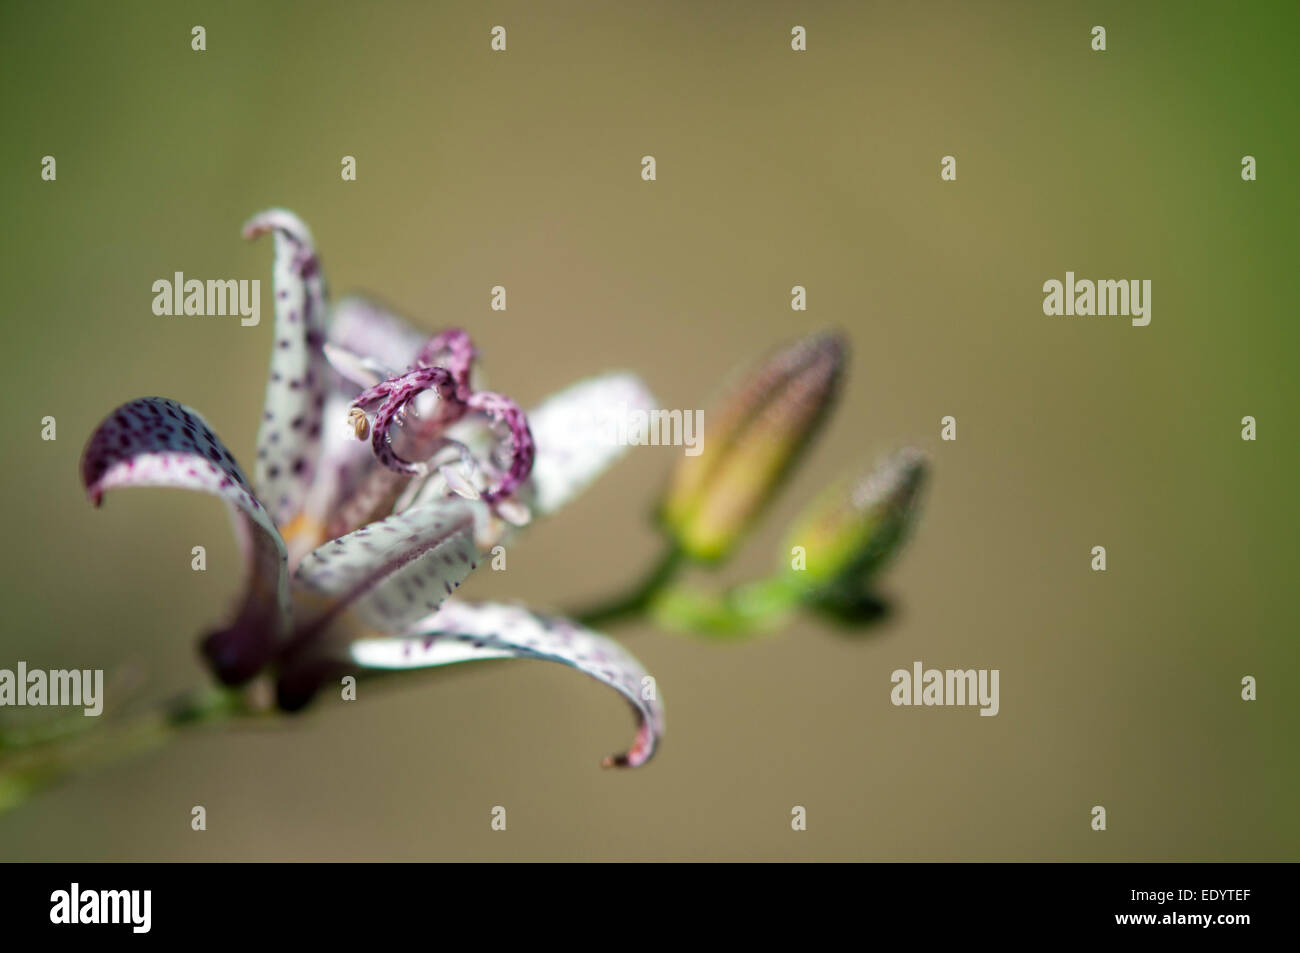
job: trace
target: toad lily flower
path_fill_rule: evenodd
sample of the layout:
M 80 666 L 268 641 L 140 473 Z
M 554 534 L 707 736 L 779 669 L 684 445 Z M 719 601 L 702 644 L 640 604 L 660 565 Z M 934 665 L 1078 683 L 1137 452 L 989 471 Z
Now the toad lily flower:
M 275 675 L 279 706 L 288 711 L 303 707 L 326 681 L 341 674 L 414 669 L 483 659 L 532 658 L 567 664 L 615 689 L 631 703 L 640 724 L 631 750 L 604 763 L 635 766 L 651 758 L 664 720 L 653 682 L 638 662 L 610 639 L 570 622 L 507 605 L 466 603 L 449 597 L 477 565 L 535 515 L 550 515 L 575 495 L 621 454 L 592 425 L 603 405 L 649 408 L 653 401 L 637 377 L 617 372 L 573 385 L 525 415 L 510 398 L 474 386 L 475 345 L 462 330 L 447 330 L 427 340 L 378 307 L 356 298 L 329 307 L 318 258 L 308 227 L 286 210 L 258 214 L 245 227 L 244 236 L 274 235 L 274 344 L 252 482 L 198 412 L 170 399 L 146 397 L 126 403 L 108 415 L 88 440 L 81 462 L 82 481 L 96 506 L 108 489 L 136 486 L 176 487 L 212 493 L 228 503 L 245 556 L 247 585 L 234 622 L 203 640 L 203 653 L 221 682 L 239 686 L 264 671 Z

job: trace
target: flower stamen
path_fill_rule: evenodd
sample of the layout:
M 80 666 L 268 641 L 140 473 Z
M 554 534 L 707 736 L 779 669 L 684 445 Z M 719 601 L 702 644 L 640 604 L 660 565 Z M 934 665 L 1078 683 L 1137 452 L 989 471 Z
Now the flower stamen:
M 520 407 L 508 398 L 494 392 L 481 391 L 471 394 L 467 402 L 467 408 L 481 413 L 497 424 L 504 424 L 507 429 L 506 438 L 510 445 L 510 462 L 508 468 L 496 484 L 482 494 L 484 501 L 490 504 L 504 500 L 515 492 L 531 472 L 535 456 L 535 444 L 525 416 Z
M 372 448 L 380 463 L 392 470 L 410 475 L 425 475 L 429 472 L 426 464 L 407 460 L 399 456 L 392 447 L 390 429 L 395 418 L 404 407 L 425 391 L 432 390 L 444 404 L 444 408 L 437 417 L 436 424 L 439 429 L 452 423 L 464 414 L 467 405 L 457 395 L 457 384 L 451 372 L 443 367 L 418 367 L 400 376 L 384 381 L 362 392 L 352 403 L 353 410 L 359 410 L 370 404 L 379 403 L 371 428 Z M 350 412 L 350 418 L 357 425 Z
M 468 401 L 471 391 L 470 370 L 477 355 L 476 350 L 467 332 L 458 328 L 450 328 L 438 333 L 427 341 L 418 352 L 416 359 L 417 366 L 441 365 L 448 369 L 456 383 L 456 396 L 462 403 Z
M 355 435 L 358 440 L 365 440 L 369 437 L 370 427 L 368 418 L 364 411 L 358 407 L 353 407 L 349 410 L 348 419 L 349 423 L 352 427 Z

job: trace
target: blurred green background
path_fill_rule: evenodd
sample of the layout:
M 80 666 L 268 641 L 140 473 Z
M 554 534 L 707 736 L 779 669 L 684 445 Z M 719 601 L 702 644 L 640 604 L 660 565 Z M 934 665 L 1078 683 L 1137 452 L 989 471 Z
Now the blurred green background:
M 455 668 L 264 731 L 213 732 L 79 779 L 0 817 L 0 859 L 1299 859 L 1297 649 L 1296 354 L 1297 84 L 1295 4 L 1118 3 L 116 3 L 9 3 L 0 8 L 5 133 L 1 137 L 6 430 L 1 667 L 142 667 L 157 698 L 203 681 L 195 639 L 227 614 L 240 574 L 224 508 L 197 493 L 119 492 L 95 512 L 78 487 L 80 446 L 103 413 L 137 395 L 166 394 L 201 410 L 240 459 L 250 464 L 270 344 L 270 245 L 239 240 L 241 221 L 266 205 L 291 207 L 313 226 L 333 292 L 371 291 L 428 329 L 463 323 L 479 342 L 490 383 L 527 406 L 573 379 L 615 366 L 640 371 L 665 407 L 703 407 L 731 368 L 808 329 L 842 327 L 855 349 L 842 404 L 807 461 L 724 579 L 768 571 L 790 518 L 829 479 L 909 441 L 933 453 L 935 475 L 916 539 L 885 583 L 898 609 L 890 622 L 855 638 L 809 620 L 745 645 L 708 644 L 635 626 L 613 631 L 656 674 L 669 716 L 663 749 L 645 770 L 603 773 L 598 758 L 631 740 L 627 706 L 594 682 L 558 666 L 517 662 Z M 510 553 L 508 572 L 475 574 L 464 594 L 569 609 L 627 585 L 659 551 L 647 513 L 679 450 L 645 447 Z M 889 673 L 920 658 L 927 666 L 1001 669 L 1001 713 L 891 707 Z M 1083 277 L 1152 279 L 1153 322 L 1043 316 L 1041 284 L 1069 269 Z M 153 316 L 151 283 L 172 276 L 263 279 L 263 322 Z M 789 310 L 791 285 L 808 286 L 808 313 Z M 1109 572 L 1089 571 L 1091 546 L 1108 547 Z M 509 311 L 488 310 L 493 284 L 508 286 Z M 793 24 L 808 28 L 808 53 L 789 51 Z M 493 25 L 508 27 L 508 52 L 489 52 Z M 640 181 L 641 155 L 657 156 L 658 182 Z M 939 419 L 957 416 L 959 440 L 940 442 Z M 189 569 L 193 545 L 208 546 L 208 573 Z M 357 156 L 358 182 L 340 181 L 341 156 Z M 193 804 L 208 808 L 208 832 L 189 830 Z M 1242 155 L 1258 157 L 1259 181 L 1240 180 Z M 1258 677 L 1259 701 L 1239 700 L 1244 674 Z M 508 807 L 508 832 L 489 829 L 492 806 Z M 1090 51 L 1092 25 L 1107 27 L 1108 51 Z M 1239 439 L 1244 414 L 1258 418 L 1258 442 Z M 1089 829 L 1094 804 L 1107 806 L 1109 830 Z M 958 181 L 938 179 L 945 154 L 957 156 Z M 794 804 L 808 808 L 808 831 L 790 831 Z M 192 25 L 207 28 L 207 52 L 190 51 Z M 58 418 L 58 441 L 39 440 L 45 414 Z M 57 157 L 57 182 L 40 181 L 43 155 Z

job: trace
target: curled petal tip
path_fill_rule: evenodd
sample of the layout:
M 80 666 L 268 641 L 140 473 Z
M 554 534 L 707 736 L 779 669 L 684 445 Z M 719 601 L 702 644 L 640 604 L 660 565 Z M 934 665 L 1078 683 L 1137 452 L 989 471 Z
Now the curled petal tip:
M 627 754 L 608 755 L 601 761 L 601 767 L 605 769 L 622 769 L 638 767 L 645 763 L 645 758 L 635 760 Z
M 314 243 L 310 230 L 303 220 L 288 210 L 280 208 L 271 208 L 258 213 L 248 219 L 242 227 L 243 239 L 250 240 L 273 230 L 280 230 L 301 244 L 310 246 Z
M 569 621 L 535 614 L 521 607 L 496 604 L 467 604 L 450 597 L 437 612 L 390 636 L 364 637 L 350 643 L 345 662 L 371 670 L 411 670 L 479 660 L 516 658 L 555 662 L 574 668 L 617 692 L 632 706 L 638 723 L 635 738 L 626 752 L 603 758 L 602 767 L 638 767 L 650 760 L 664 731 L 664 713 L 658 693 L 646 689 L 653 681 L 641 664 L 614 641 Z

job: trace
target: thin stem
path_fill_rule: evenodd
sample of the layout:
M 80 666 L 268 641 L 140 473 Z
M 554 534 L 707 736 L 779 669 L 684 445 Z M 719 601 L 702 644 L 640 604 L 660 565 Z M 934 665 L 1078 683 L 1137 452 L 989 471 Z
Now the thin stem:
M 585 626 L 594 628 L 605 627 L 621 622 L 644 613 L 657 596 L 678 574 L 684 562 L 684 554 L 675 546 L 670 546 L 640 584 L 621 596 L 575 614 L 575 619 Z
M 718 639 L 738 639 L 773 630 L 784 622 L 800 602 L 800 588 L 784 576 L 773 576 L 718 591 L 688 586 L 668 587 L 656 598 L 648 610 L 654 622 L 663 628 Z
M 159 706 L 137 714 L 113 719 L 108 723 L 73 732 L 56 730 L 43 737 L 33 734 L 26 737 L 9 736 L 0 752 L 0 813 L 15 807 L 32 794 L 75 773 L 162 746 L 183 729 L 225 721 L 233 717 L 255 713 L 241 693 L 215 688 L 208 688 L 192 692 Z

